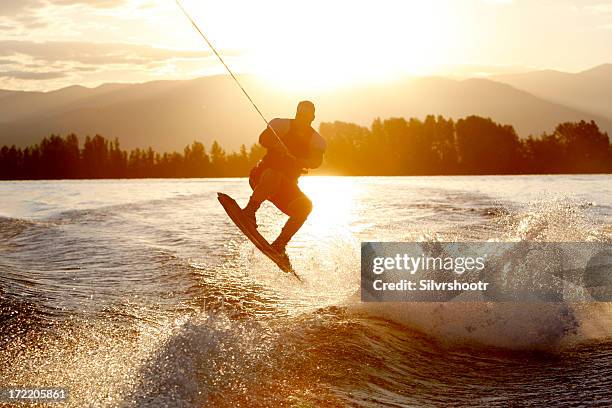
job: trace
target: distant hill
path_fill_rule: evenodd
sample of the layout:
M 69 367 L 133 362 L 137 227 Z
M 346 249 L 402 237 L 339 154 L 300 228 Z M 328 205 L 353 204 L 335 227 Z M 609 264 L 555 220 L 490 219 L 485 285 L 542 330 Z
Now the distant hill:
M 179 150 L 194 140 L 200 140 L 208 146 L 216 138 L 225 148 L 236 149 L 242 143 L 249 145 L 255 142 L 264 125 L 234 83 L 226 76 L 211 76 L 191 80 L 173 81 L 157 81 L 140 84 L 106 84 L 93 89 L 74 86 L 51 92 L 30 92 L 0 91 L 0 145 L 11 144 L 22 146 L 35 143 L 51 133 L 62 134 L 74 132 L 80 136 L 101 134 L 108 138 L 118 137 L 125 148 L 144 147 L 150 146 L 159 151 Z M 349 121 L 368 126 L 375 117 L 423 117 L 428 114 L 440 114 L 446 117 L 458 118 L 473 114 L 492 118 L 498 122 L 512 124 L 521 136 L 550 131 L 560 122 L 594 119 L 602 129 L 612 135 L 612 121 L 601 116 L 552 102 L 505 84 L 483 79 L 472 79 L 459 81 L 442 78 L 424 78 L 408 79 L 391 83 L 296 96 L 278 91 L 257 81 L 253 77 L 243 76 L 242 81 L 269 118 L 292 116 L 297 102 L 301 99 L 313 99 L 317 105 L 317 121 Z
M 612 119 L 612 64 L 606 64 L 575 74 L 549 70 L 539 71 L 517 74 L 496 76 L 492 78 L 549 100 L 579 109 L 585 110 Z

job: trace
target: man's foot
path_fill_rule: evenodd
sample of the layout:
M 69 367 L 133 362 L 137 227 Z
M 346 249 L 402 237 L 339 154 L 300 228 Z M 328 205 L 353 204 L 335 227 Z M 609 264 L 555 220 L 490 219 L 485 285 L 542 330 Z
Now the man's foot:
M 278 241 L 279 240 L 275 240 L 275 241 L 271 243 L 272 248 L 276 250 L 279 253 L 286 253 L 286 244 Z
M 254 211 L 251 211 L 246 209 L 242 209 L 243 216 L 245 217 L 248 222 L 250 227 L 256 230 L 258 226 L 256 220 L 256 215 Z
M 288 256 L 286 252 L 286 244 L 281 242 L 275 241 L 271 244 L 272 248 L 276 251 L 285 262 L 290 265 L 290 261 Z

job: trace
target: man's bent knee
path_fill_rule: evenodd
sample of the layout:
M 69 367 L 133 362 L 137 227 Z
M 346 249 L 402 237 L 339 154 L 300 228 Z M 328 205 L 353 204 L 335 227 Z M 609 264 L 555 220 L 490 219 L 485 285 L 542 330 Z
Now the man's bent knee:
M 295 217 L 305 219 L 309 216 L 313 208 L 311 200 L 306 197 L 301 197 L 290 203 L 289 209 L 292 217 Z

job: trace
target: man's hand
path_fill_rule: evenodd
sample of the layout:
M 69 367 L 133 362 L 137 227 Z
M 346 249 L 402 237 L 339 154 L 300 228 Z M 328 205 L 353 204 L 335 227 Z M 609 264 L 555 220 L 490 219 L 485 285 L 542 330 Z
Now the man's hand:
M 288 150 L 284 144 L 280 144 L 276 146 L 275 146 L 274 150 L 280 155 L 285 158 L 288 159 L 294 163 L 295 163 L 296 167 L 298 167 L 302 169 L 309 167 L 309 163 L 305 159 L 299 158 L 295 156 Z
M 304 158 L 295 158 L 295 162 L 297 166 L 303 169 L 311 169 L 318 168 L 322 163 L 323 155 L 323 151 L 315 150 L 311 152 L 310 157 Z

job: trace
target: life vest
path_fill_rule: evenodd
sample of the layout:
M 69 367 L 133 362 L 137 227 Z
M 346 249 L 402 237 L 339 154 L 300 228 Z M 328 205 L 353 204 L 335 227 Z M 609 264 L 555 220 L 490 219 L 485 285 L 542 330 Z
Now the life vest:
M 326 150 L 326 143 L 319 133 L 311 127 L 307 130 L 307 134 L 297 134 L 297 130 L 292 126 L 294 119 L 281 119 L 277 118 L 272 120 L 269 124 L 274 130 L 276 134 L 286 146 L 291 154 L 297 158 L 310 159 L 313 154 L 320 154 Z M 293 161 L 284 157 L 273 151 L 269 151 L 262 160 L 260 165 L 280 171 L 288 177 L 292 179 L 297 179 L 302 172 L 303 169 L 295 165 Z

